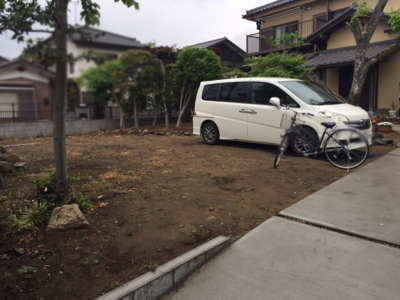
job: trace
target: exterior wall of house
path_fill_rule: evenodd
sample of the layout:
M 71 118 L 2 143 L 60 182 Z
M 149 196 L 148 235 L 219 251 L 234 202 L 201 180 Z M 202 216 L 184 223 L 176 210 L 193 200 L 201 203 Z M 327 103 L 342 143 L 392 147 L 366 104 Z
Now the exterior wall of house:
M 339 94 L 339 72 L 337 68 L 330 68 L 326 70 L 326 84 L 330 90 L 337 94 Z
M 395 108 L 396 110 L 400 109 L 400 51 L 386 58 L 386 59 L 379 64 L 378 87 L 378 110 L 389 110 Z M 336 93 L 339 93 L 339 68 L 330 68 L 326 70 L 326 83 L 329 89 Z
M 313 0 L 302 0 L 259 14 L 251 19 L 256 20 L 262 20 L 261 28 L 261 32 L 271 27 L 297 21 L 302 24 L 300 27 L 300 34 L 304 37 L 310 34 L 312 29 L 314 16 L 327 12 L 349 7 L 356 0 Z M 379 64 L 378 91 L 378 110 L 384 110 L 392 109 L 393 104 L 396 109 L 400 109 L 400 52 L 392 55 Z M 348 26 L 344 26 L 331 35 L 327 44 L 327 49 L 333 49 L 352 46 L 356 45 L 352 32 Z M 326 70 L 326 82 L 328 87 L 335 93 L 339 93 L 339 68 L 330 68 Z M 371 43 L 380 42 L 397 38 L 398 34 L 385 33 L 385 29 L 389 29 L 388 25 L 382 22 L 378 27 L 371 40 Z M 389 13 L 396 9 L 400 9 L 400 0 L 389 0 L 384 12 Z M 378 0 L 366 0 L 371 7 L 374 7 Z
M 385 110 L 392 109 L 392 105 L 399 110 L 400 106 L 400 51 L 390 56 L 380 63 L 379 68 L 379 75 L 378 98 L 378 109 Z
M 300 22 L 304 22 L 300 29 L 301 36 L 307 36 L 313 28 L 312 22 L 314 18 L 314 16 L 325 13 L 329 11 L 333 11 L 345 8 L 351 6 L 356 0 L 327 0 L 323 1 L 313 0 L 302 0 L 261 13 L 252 18 L 254 20 L 262 20 L 261 31 L 265 30 L 271 27 L 297 21 Z M 389 0 L 384 12 L 390 13 L 392 10 L 400 8 L 400 0 Z M 376 4 L 378 0 L 366 0 L 371 7 L 372 7 Z
M 35 98 L 30 100 L 33 102 L 33 108 L 32 114 L 36 114 L 36 120 L 52 120 L 52 103 L 51 99 L 52 99 L 51 87 L 49 82 L 35 81 L 28 78 L 14 78 L 11 80 L 0 80 L 0 87 L 5 87 L 9 88 L 11 92 L 18 92 L 21 88 L 30 87 L 34 90 L 33 97 Z M 32 108 L 29 107 L 30 111 Z
M 347 7 L 349 7 L 353 2 L 353 0 L 349 0 L 323 1 L 315 1 L 303 0 L 290 5 L 283 6 L 274 10 L 272 10 L 266 13 L 262 13 L 255 17 L 256 20 L 264 20 L 261 26 L 261 30 L 275 26 L 288 23 L 297 21 L 302 22 L 310 21 L 311 29 L 309 24 L 303 24 L 300 30 L 305 33 L 310 31 L 312 28 L 312 23 L 314 16 L 325 13 L 329 11 L 333 11 Z
M 115 55 L 120 56 L 124 52 L 123 50 L 119 51 L 113 50 L 107 50 L 96 48 L 87 47 L 79 45 L 69 40 L 67 42 L 67 50 L 70 55 L 75 58 L 81 57 L 86 54 L 90 50 L 96 51 L 98 53 L 109 55 Z M 74 64 L 74 68 L 75 69 L 71 70 L 71 65 L 68 65 L 68 79 L 74 79 L 79 78 L 83 73 L 85 71 L 92 67 L 96 66 L 95 61 L 89 61 L 84 58 L 77 60 Z
M 31 72 L 27 70 L 23 71 L 22 71 L 15 69 L 13 70 L 9 70 L 5 72 L 0 73 L 0 80 L 10 80 L 18 78 L 25 78 L 34 81 L 38 82 L 47 83 L 48 79 L 34 72 Z
M 353 46 L 356 44 L 353 34 L 351 30 L 348 26 L 344 26 L 331 35 L 328 41 L 327 45 L 327 49 L 332 49 Z M 380 42 L 395 39 L 399 34 L 388 33 L 384 33 L 385 30 L 389 29 L 388 25 L 381 23 L 378 27 L 373 36 L 370 43 Z

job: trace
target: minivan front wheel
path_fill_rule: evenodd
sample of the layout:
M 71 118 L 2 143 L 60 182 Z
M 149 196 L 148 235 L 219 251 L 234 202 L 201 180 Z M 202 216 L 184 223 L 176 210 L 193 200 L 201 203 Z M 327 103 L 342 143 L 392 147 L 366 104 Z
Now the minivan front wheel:
M 306 127 L 299 127 L 298 130 L 293 133 L 290 139 L 290 147 L 293 152 L 297 155 L 306 155 L 314 153 L 318 150 L 318 136 L 314 130 L 310 128 Z
M 209 145 L 213 145 L 219 142 L 219 132 L 217 126 L 212 122 L 207 122 L 202 126 L 201 133 L 202 137 L 204 142 L 205 143 Z

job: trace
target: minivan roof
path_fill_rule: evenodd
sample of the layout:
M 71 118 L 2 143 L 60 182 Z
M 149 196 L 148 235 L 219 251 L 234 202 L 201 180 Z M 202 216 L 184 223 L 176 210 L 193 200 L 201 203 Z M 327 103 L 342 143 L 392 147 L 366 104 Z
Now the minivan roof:
M 287 78 L 271 77 L 247 77 L 243 78 L 239 78 L 225 79 L 219 80 L 207 81 L 201 82 L 205 84 L 220 83 L 238 82 L 259 81 L 257 82 L 262 81 L 274 83 L 285 81 L 300 81 L 300 79 Z

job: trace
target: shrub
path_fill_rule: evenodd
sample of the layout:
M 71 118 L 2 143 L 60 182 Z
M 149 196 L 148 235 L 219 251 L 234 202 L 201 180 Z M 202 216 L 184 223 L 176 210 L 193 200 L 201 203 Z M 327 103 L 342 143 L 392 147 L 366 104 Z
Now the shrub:
M 395 10 L 397 11 L 393 11 L 390 15 L 390 17 L 388 22 L 390 26 L 391 30 L 395 31 L 396 32 L 400 31 L 400 10 Z
M 50 212 L 46 204 L 37 203 L 37 204 L 30 208 L 24 210 L 22 214 L 18 217 L 14 214 L 9 217 L 9 225 L 11 229 L 17 232 L 20 232 L 28 230 L 32 230 L 33 228 L 42 226 L 46 224 L 50 216 Z
M 10 214 L 6 220 L 5 224 L 13 231 L 19 232 L 31 230 L 37 227 L 45 226 L 50 218 L 52 211 L 55 207 L 70 203 L 77 203 L 82 211 L 86 212 L 92 207 L 92 203 L 86 195 L 80 193 L 78 197 L 71 196 L 66 198 L 65 195 L 61 195 L 56 192 L 56 176 L 54 171 L 50 171 L 45 177 L 37 180 L 35 184 L 37 195 L 37 201 L 31 207 L 23 209 L 19 214 Z M 71 177 L 71 182 L 77 182 L 81 179 L 77 177 Z
M 259 77 L 281 77 L 292 78 L 305 79 L 314 69 L 305 66 L 306 60 L 301 54 L 294 53 L 290 54 L 286 53 L 275 53 L 262 57 L 257 57 L 249 59 L 249 61 L 251 68 L 250 76 Z
M 366 18 L 373 10 L 372 8 L 368 6 L 365 2 L 361 1 L 358 1 L 357 5 L 357 9 L 350 21 L 350 24 L 354 24 L 358 23 L 360 24 L 362 19 Z
M 64 195 L 59 194 L 56 189 L 56 175 L 55 171 L 50 171 L 45 178 L 39 179 L 36 182 L 36 189 L 39 203 L 43 203 L 51 209 L 57 206 L 65 203 Z
M 80 208 L 83 212 L 87 212 L 92 206 L 92 202 L 87 195 L 85 195 L 81 193 L 79 196 L 76 201 Z

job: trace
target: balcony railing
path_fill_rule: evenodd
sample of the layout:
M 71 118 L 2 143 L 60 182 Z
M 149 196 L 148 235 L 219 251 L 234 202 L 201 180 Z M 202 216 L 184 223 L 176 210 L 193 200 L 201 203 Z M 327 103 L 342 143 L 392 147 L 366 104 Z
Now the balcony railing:
M 286 35 L 293 38 L 288 40 L 284 38 L 276 38 L 277 33 L 275 27 L 265 30 L 261 30 L 260 32 L 248 35 L 247 38 L 247 53 L 250 54 L 264 53 L 275 49 L 280 50 L 278 49 L 290 48 L 296 41 L 297 36 L 298 38 L 298 42 L 301 42 L 301 40 L 306 38 L 312 34 L 317 29 L 314 20 L 306 20 L 308 21 L 298 22 L 298 30 L 299 31 Z M 318 20 L 318 27 L 320 27 L 324 24 L 322 20 Z

